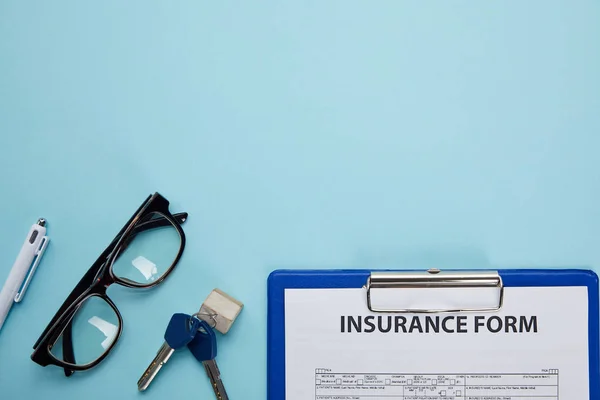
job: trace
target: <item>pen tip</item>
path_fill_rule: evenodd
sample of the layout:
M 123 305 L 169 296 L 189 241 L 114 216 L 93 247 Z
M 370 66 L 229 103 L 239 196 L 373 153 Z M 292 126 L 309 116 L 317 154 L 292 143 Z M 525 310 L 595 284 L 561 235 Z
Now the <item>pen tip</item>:
M 44 218 L 40 218 L 37 223 L 39 225 L 43 227 L 46 225 L 46 220 Z

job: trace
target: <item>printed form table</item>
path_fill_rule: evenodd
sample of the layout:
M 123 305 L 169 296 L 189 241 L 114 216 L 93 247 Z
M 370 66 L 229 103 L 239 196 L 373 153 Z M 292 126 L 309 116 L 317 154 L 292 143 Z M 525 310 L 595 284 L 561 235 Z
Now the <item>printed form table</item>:
M 385 399 L 420 400 L 559 400 L 558 392 L 559 376 L 557 369 L 543 370 L 537 373 L 443 374 L 404 374 L 382 373 L 371 374 L 365 373 L 339 373 L 326 369 L 316 369 L 315 374 L 315 391 L 317 400 L 368 400 Z

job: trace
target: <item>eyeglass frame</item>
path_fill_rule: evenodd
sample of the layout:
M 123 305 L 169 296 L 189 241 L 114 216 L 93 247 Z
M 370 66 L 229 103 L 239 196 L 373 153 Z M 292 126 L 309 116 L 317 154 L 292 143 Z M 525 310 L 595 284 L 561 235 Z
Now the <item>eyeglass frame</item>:
M 185 234 L 180 224 L 184 223 L 188 216 L 187 212 L 171 214 L 169 210 L 169 201 L 157 192 L 148 196 L 129 220 L 84 275 L 68 296 L 33 346 L 32 361 L 42 366 L 54 365 L 63 368 L 67 377 L 72 375 L 76 371 L 83 371 L 91 369 L 100 364 L 111 352 L 121 336 L 123 325 L 123 319 L 120 312 L 112 300 L 107 296 L 106 292 L 109 286 L 116 284 L 131 288 L 152 288 L 163 282 L 173 271 L 177 265 L 184 250 L 186 241 Z M 118 257 L 136 235 L 147 230 L 170 225 L 174 226 L 180 237 L 180 247 L 175 258 L 168 269 L 156 280 L 147 284 L 139 284 L 125 278 L 119 278 L 112 272 L 112 266 Z M 118 319 L 118 329 L 114 339 L 102 355 L 92 362 L 82 365 L 75 364 L 71 334 L 72 320 L 83 303 L 94 296 L 100 297 L 112 308 Z M 63 339 L 63 356 L 64 360 L 60 360 L 52 354 L 51 349 L 62 335 L 66 335 Z M 162 217 L 144 221 L 143 219 L 156 213 Z M 66 360 L 73 360 L 72 364 Z

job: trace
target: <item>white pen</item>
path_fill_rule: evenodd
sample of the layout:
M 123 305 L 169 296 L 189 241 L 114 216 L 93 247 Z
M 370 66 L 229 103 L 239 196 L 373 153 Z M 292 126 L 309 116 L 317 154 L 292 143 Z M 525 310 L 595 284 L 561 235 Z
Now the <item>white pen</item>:
M 23 245 L 16 259 L 0 294 L 0 330 L 13 304 L 21 301 L 26 290 L 48 244 L 49 239 L 46 235 L 46 223 L 45 219 L 41 218 L 31 227 Z

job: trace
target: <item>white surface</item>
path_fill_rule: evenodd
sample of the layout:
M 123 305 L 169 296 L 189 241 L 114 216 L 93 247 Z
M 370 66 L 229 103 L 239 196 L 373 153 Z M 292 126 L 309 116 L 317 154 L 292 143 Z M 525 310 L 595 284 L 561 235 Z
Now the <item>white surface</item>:
M 472 374 L 539 374 L 550 369 L 560 371 L 560 399 L 589 400 L 588 367 L 587 306 L 587 289 L 583 287 L 558 288 L 506 288 L 503 309 L 496 313 L 432 314 L 428 316 L 450 317 L 446 327 L 456 329 L 456 318 L 463 316 L 467 333 L 418 333 L 403 333 L 401 329 L 383 333 L 376 330 L 372 333 L 341 333 L 341 316 L 373 316 L 376 324 L 380 315 L 385 323 L 387 318 L 406 317 L 408 329 L 413 314 L 370 314 L 366 306 L 365 289 L 286 289 L 286 400 L 302 400 L 315 397 L 316 373 L 367 374 L 393 374 L 400 375 L 433 373 L 449 375 Z M 475 316 L 504 318 L 510 316 L 537 317 L 537 332 L 507 333 L 503 330 L 498 333 L 490 333 L 484 325 L 475 333 Z M 362 388 L 363 395 L 376 390 L 365 384 Z M 415 316 L 424 322 L 426 315 Z

